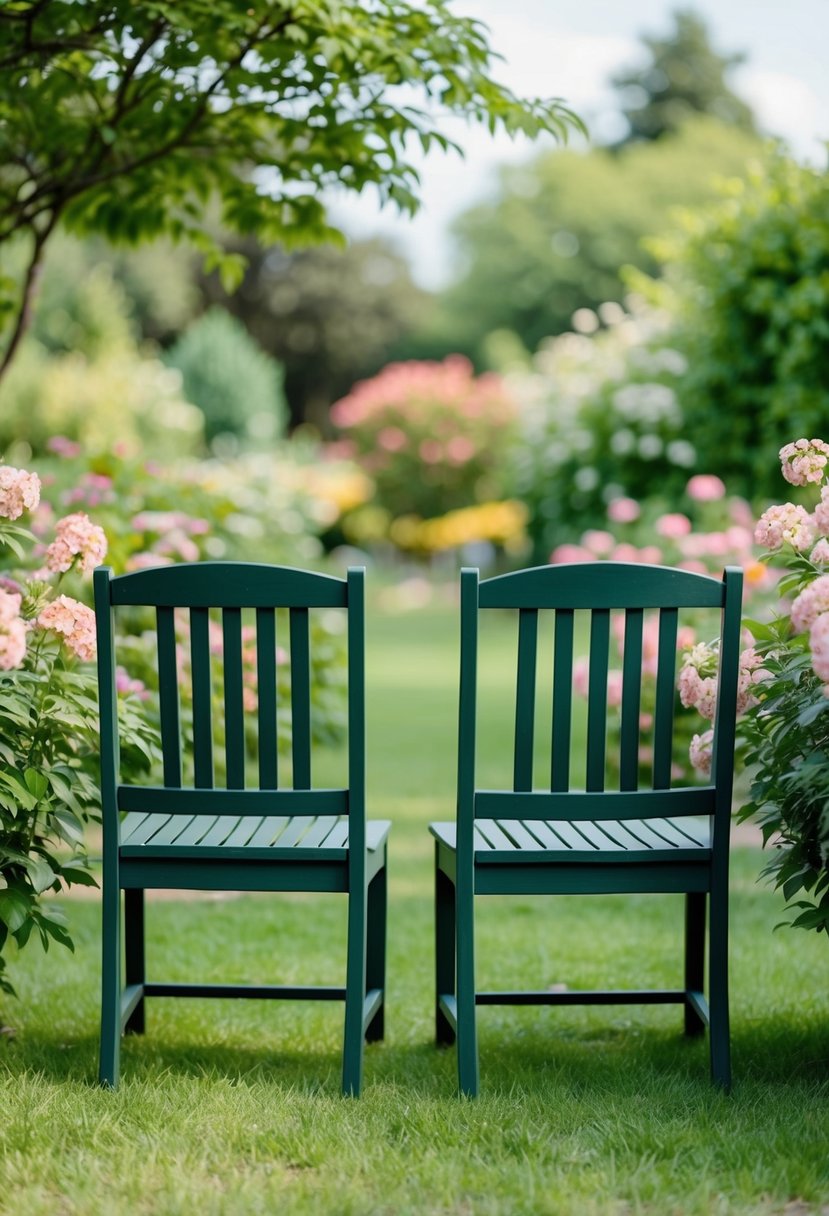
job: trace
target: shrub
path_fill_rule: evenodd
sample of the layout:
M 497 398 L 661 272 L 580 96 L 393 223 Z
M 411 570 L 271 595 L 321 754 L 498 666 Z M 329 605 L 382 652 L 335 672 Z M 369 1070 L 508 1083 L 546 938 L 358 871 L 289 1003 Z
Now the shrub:
M 521 406 L 521 436 L 515 448 L 514 490 L 530 509 L 529 529 L 538 560 L 544 560 L 556 544 L 574 539 L 577 531 L 604 526 L 608 503 L 627 494 L 642 498 L 680 493 L 697 458 L 694 446 L 688 441 L 677 392 L 687 362 L 668 339 L 669 316 L 633 300 L 627 313 L 617 304 L 602 305 L 598 315 L 585 309 L 576 314 L 573 321 L 581 330 L 549 340 L 535 358 L 530 376 L 519 372 L 508 381 Z
M 76 883 L 94 885 L 83 843 L 85 821 L 99 817 L 97 696 L 95 676 L 89 665 L 95 657 L 94 613 L 85 603 L 59 592 L 68 573 L 84 578 L 106 553 L 104 532 L 80 511 L 58 520 L 52 541 L 45 549 L 16 520 L 38 507 L 41 483 L 35 473 L 0 465 L 0 544 L 5 572 L 11 564 L 45 563 L 43 569 L 28 577 L 16 566 L 0 577 L 0 908 L 0 991 L 14 992 L 5 974 L 5 951 L 11 938 L 22 949 L 35 932 L 46 950 L 52 939 L 72 949 L 72 941 L 61 909 L 40 899 L 43 894 Z M 125 743 L 122 764 L 125 775 L 148 766 L 158 753 L 155 730 L 137 718 L 129 695 L 122 696 L 118 708 Z
M 185 398 L 200 408 L 204 416 L 206 436 L 209 442 L 221 434 L 229 433 L 242 439 L 271 440 L 283 433 L 286 419 L 286 406 L 282 391 L 282 369 L 249 335 L 241 323 L 222 308 L 212 308 L 195 321 L 166 354 L 167 365 L 180 370 Z
M 817 434 L 829 414 L 829 382 L 825 373 L 829 341 L 829 175 L 780 156 L 755 169 L 747 182 L 730 181 L 725 199 L 712 208 L 685 217 L 684 231 L 678 236 L 651 244 L 666 264 L 666 281 L 653 292 L 678 317 L 673 340 L 689 364 L 682 380 L 680 396 L 685 428 L 697 451 L 698 466 L 721 475 L 739 492 L 766 497 L 777 493 L 773 472 L 778 450 L 792 433 Z
M 332 407 L 331 418 L 349 437 L 356 460 L 375 482 L 378 504 L 393 517 L 412 516 L 429 519 L 460 508 L 501 498 L 508 471 L 508 450 L 515 431 L 515 409 L 500 377 L 490 373 L 476 378 L 470 363 L 458 355 L 439 362 L 408 362 L 389 365 L 373 379 L 362 382 Z

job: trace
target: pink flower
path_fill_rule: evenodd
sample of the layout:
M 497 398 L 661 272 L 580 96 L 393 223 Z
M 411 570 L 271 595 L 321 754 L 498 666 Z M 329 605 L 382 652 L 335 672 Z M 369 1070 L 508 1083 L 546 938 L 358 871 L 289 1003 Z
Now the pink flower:
M 173 564 L 172 558 L 147 551 L 132 555 L 126 562 L 126 569 L 131 572 L 134 571 L 169 565 Z
M 819 439 L 809 440 L 802 438 L 781 448 L 779 453 L 783 476 L 791 484 L 801 486 L 822 482 L 829 452 L 829 444 Z
M 76 442 L 71 440 L 65 436 L 54 436 L 48 440 L 46 446 L 48 450 L 66 459 L 77 457 L 81 452 L 81 446 Z
M 623 686 L 623 674 L 621 670 L 612 669 L 608 671 L 607 684 L 607 698 L 609 707 L 616 707 L 621 706 Z
M 19 616 L 22 600 L 21 594 L 0 586 L 0 624 L 7 624 Z
M 380 446 L 389 451 L 396 451 L 405 447 L 407 443 L 407 438 L 405 432 L 398 427 L 389 426 L 382 429 L 379 433 L 378 438 L 378 442 Z
M 669 513 L 662 516 L 656 521 L 655 528 L 658 534 L 667 539 L 677 539 L 690 533 L 692 527 L 690 519 L 682 513 Z
M 709 729 L 702 734 L 694 734 L 689 747 L 689 755 L 690 761 L 695 770 L 705 775 L 710 774 L 712 761 L 713 730 Z
M 598 557 L 605 557 L 610 553 L 614 546 L 615 542 L 614 538 L 610 532 L 599 530 L 588 530 L 583 535 L 581 539 L 581 544 L 592 554 Z
M 577 695 L 581 697 L 586 697 L 588 692 L 589 682 L 589 660 L 585 657 L 581 657 L 574 660 L 572 673 L 573 679 L 573 688 Z
M 726 492 L 726 486 L 721 479 L 715 475 L 709 474 L 699 474 L 690 478 L 686 487 L 687 494 L 694 500 L 699 502 L 720 500 Z
M 646 545 L 639 550 L 638 561 L 645 564 L 659 564 L 663 556 L 662 551 L 656 545 Z
M 632 522 L 639 518 L 641 511 L 639 504 L 633 499 L 628 497 L 617 497 L 610 502 L 607 509 L 608 518 L 612 521 L 618 523 L 627 523 Z
M 824 564 L 829 563 L 829 540 L 825 537 L 821 537 L 812 550 L 809 560 L 814 564 Z
M 468 437 L 457 435 L 449 439 L 446 448 L 447 456 L 450 462 L 454 464 L 461 465 L 470 460 L 475 453 L 475 445 Z
M 133 695 L 142 700 L 148 699 L 149 693 L 144 683 L 139 679 L 130 677 L 129 673 L 121 666 L 116 667 L 116 690 L 119 695 Z
M 829 573 L 818 577 L 797 596 L 792 605 L 791 614 L 792 625 L 796 632 L 803 632 L 811 628 L 818 616 L 825 612 L 829 611 Z
M 549 564 L 564 564 L 579 563 L 593 560 L 593 554 L 586 549 L 571 543 L 563 543 L 555 548 L 549 557 Z
M 824 486 L 821 491 L 821 501 L 816 506 L 814 512 L 814 520 L 818 533 L 823 536 L 829 536 L 829 486 Z
M 6 671 L 20 666 L 26 654 L 26 629 L 25 622 L 18 616 L 0 621 L 0 670 Z
M 758 703 L 758 699 L 752 691 L 754 685 L 768 678 L 769 673 L 763 668 L 763 660 L 753 647 L 749 647 L 741 653 L 739 663 L 737 701 L 737 713 L 741 714 Z
M 0 468 L 0 516 L 12 520 L 18 519 L 25 510 L 33 510 L 39 505 L 41 483 L 37 475 L 3 464 Z
M 814 538 L 814 521 L 805 508 L 789 503 L 769 507 L 762 515 L 756 526 L 754 535 L 755 541 L 770 550 L 779 549 L 783 543 L 787 543 L 799 551 L 803 551 L 811 546 Z
M 431 464 L 437 463 L 442 459 L 443 451 L 441 444 L 437 441 L 432 439 L 422 441 L 419 447 L 419 453 L 421 457 L 426 463 Z
M 88 573 L 102 563 L 107 551 L 107 541 L 102 528 L 93 524 L 85 513 L 80 512 L 69 515 L 58 521 L 56 528 L 56 538 L 46 549 L 46 565 L 52 572 L 66 572 L 76 563 L 80 573 Z
M 810 634 L 810 644 L 813 669 L 818 677 L 825 682 L 829 681 L 829 612 L 824 612 L 817 617 L 811 627 Z
M 72 651 L 83 661 L 92 661 L 96 656 L 95 614 L 88 606 L 62 594 L 44 608 L 37 619 L 37 624 L 42 628 L 51 630 L 60 635 Z

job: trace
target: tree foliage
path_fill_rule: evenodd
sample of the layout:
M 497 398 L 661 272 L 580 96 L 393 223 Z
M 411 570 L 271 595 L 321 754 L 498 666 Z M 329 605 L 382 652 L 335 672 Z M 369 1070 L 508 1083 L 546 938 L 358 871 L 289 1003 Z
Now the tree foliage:
M 520 101 L 490 76 L 492 54 L 481 25 L 450 13 L 447 0 L 344 2 L 337 0 L 186 0 L 82 0 L 11 0 L 0 12 L 0 243 L 20 234 L 28 240 L 29 261 L 16 302 L 10 282 L 4 283 L 10 333 L 0 371 L 10 362 L 25 327 L 44 246 L 59 223 L 76 232 L 104 233 L 109 239 L 136 242 L 161 235 L 194 240 L 230 280 L 239 279 L 240 261 L 224 255 L 204 230 L 203 215 L 211 195 L 220 198 L 222 224 L 234 231 L 284 243 L 306 242 L 331 236 L 320 189 L 335 184 L 355 192 L 374 185 L 382 197 L 409 211 L 417 206 L 417 175 L 405 146 L 414 137 L 425 148 L 450 142 L 438 130 L 437 107 L 513 132 L 550 130 L 562 137 L 578 119 L 558 100 Z
M 684 353 L 688 366 L 679 391 L 686 435 L 696 448 L 698 468 L 720 474 L 732 489 L 750 497 L 776 495 L 775 459 L 779 448 L 793 436 L 821 434 L 829 417 L 829 388 L 826 371 L 829 342 L 829 175 L 780 156 L 764 168 L 758 166 L 747 183 L 733 182 L 726 198 L 704 212 L 687 215 L 684 232 L 653 245 L 668 266 L 667 277 L 654 285 L 654 294 L 678 316 L 672 342 Z
M 437 354 L 459 349 L 485 363 L 486 336 L 502 328 L 515 332 L 528 350 L 534 351 L 543 338 L 568 330 L 575 309 L 623 299 L 626 289 L 619 270 L 628 263 L 654 273 L 659 263 L 642 244 L 643 238 L 670 228 L 672 210 L 679 205 L 696 206 L 716 197 L 716 178 L 744 173 L 747 159 L 762 147 L 756 139 L 703 116 L 657 144 L 633 144 L 616 154 L 606 149 L 546 153 L 527 165 L 503 169 L 496 199 L 471 209 L 456 223 L 461 259 L 468 267 L 460 279 L 445 292 L 416 353 Z
M 248 262 L 241 286 L 232 294 L 225 291 L 216 273 L 200 277 L 199 286 L 205 300 L 224 306 L 240 319 L 262 348 L 278 360 L 285 369 L 285 389 L 294 425 L 308 421 L 325 432 L 331 403 L 346 394 L 356 380 L 376 373 L 390 358 L 396 344 L 407 335 L 426 311 L 427 295 L 413 283 L 406 260 L 383 240 L 353 241 L 344 249 L 330 244 L 292 251 L 279 246 L 263 248 L 250 238 L 232 245 Z
M 714 49 L 704 20 L 691 9 L 680 9 L 673 13 L 674 28 L 663 36 L 644 36 L 642 40 L 647 52 L 646 63 L 622 70 L 611 79 L 620 94 L 622 112 L 628 125 L 628 133 L 623 142 L 659 139 L 678 130 L 695 113 L 709 114 L 727 125 L 751 132 L 756 130 L 751 108 L 731 90 L 727 78 L 732 68 L 743 62 L 743 54 L 722 55 Z

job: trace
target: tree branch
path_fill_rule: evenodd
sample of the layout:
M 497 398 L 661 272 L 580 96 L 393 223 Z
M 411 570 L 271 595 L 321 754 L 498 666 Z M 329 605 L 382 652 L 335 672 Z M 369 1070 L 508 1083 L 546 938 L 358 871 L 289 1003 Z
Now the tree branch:
M 0 381 L 5 374 L 28 327 L 31 319 L 31 312 L 42 268 L 44 247 L 49 236 L 57 223 L 58 212 L 54 211 L 42 229 L 33 229 L 33 248 L 24 279 L 16 315 L 9 342 L 0 360 Z

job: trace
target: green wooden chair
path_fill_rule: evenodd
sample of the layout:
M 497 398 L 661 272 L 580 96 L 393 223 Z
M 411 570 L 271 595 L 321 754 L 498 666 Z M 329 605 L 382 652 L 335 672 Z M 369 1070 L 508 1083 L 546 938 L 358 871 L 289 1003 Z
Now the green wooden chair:
M 740 569 L 727 569 L 722 580 L 679 570 L 619 563 L 540 567 L 480 581 L 476 569 L 461 572 L 461 648 L 457 822 L 430 824 L 436 847 L 436 1035 L 439 1045 L 457 1042 L 460 1091 L 475 1096 L 479 1085 L 476 1006 L 496 1004 L 566 1005 L 676 1002 L 684 1006 L 685 1034 L 700 1034 L 708 1024 L 712 1076 L 719 1085 L 730 1088 L 727 946 L 728 863 L 742 578 Z M 685 894 L 684 987 L 657 991 L 477 991 L 475 981 L 474 895 L 674 892 Z M 671 788 L 678 610 L 707 608 L 720 630 L 720 672 L 712 773 L 709 784 Z M 476 736 L 478 637 L 480 611 L 517 609 L 518 633 L 514 763 L 510 789 L 479 789 L 476 783 Z M 548 790 L 532 789 L 539 616 L 541 609 L 553 609 L 551 777 Z M 587 610 L 590 618 L 589 677 L 584 791 L 570 786 L 574 611 Z M 658 614 L 658 655 L 652 778 L 640 789 L 640 707 L 645 610 Z M 606 788 L 608 665 L 611 610 L 625 613 L 618 789 Z M 709 900 L 709 1000 L 704 995 L 706 904 Z
M 121 1032 L 143 1033 L 146 997 L 234 997 L 335 1000 L 345 1001 L 343 1091 L 355 1095 L 361 1091 L 364 1040 L 382 1039 L 384 1025 L 387 822 L 365 820 L 364 635 L 364 570 L 350 569 L 346 580 L 283 567 L 227 562 L 206 562 L 141 571 L 115 578 L 105 566 L 95 572 L 101 729 L 103 837 L 103 967 L 100 1081 L 110 1087 L 118 1084 Z M 345 986 L 311 987 L 156 982 L 145 976 L 144 891 L 153 888 L 224 890 L 342 892 L 348 896 L 347 958 Z M 164 784 L 145 786 L 120 784 L 114 616 L 122 608 L 135 612 L 134 605 L 155 609 Z M 348 788 L 314 790 L 311 779 L 311 656 L 309 608 L 339 608 L 347 611 L 348 671 Z M 291 665 L 292 789 L 278 784 L 277 718 L 289 710 L 277 702 L 276 608 L 288 610 Z M 257 788 L 247 788 L 242 654 L 244 609 L 256 629 L 258 776 Z M 215 788 L 210 627 L 217 631 L 220 610 L 222 638 L 226 788 Z M 193 731 L 182 731 L 174 611 L 183 609 L 189 620 Z M 121 975 L 122 889 L 124 927 L 125 987 Z M 192 785 L 183 785 L 183 773 L 193 771 Z

